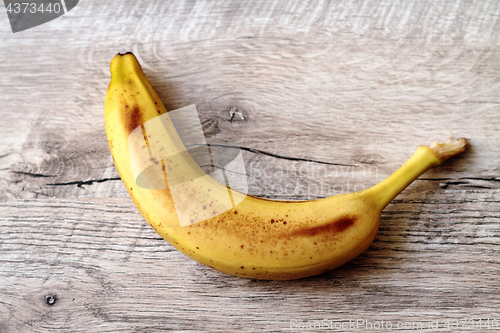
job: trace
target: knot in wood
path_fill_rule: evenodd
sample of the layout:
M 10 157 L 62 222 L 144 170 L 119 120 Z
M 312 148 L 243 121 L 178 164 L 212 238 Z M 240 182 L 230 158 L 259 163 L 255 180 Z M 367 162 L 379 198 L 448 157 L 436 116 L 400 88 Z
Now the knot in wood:
M 49 306 L 53 306 L 56 302 L 57 301 L 57 297 L 54 295 L 53 295 L 50 294 L 45 296 L 46 302 Z

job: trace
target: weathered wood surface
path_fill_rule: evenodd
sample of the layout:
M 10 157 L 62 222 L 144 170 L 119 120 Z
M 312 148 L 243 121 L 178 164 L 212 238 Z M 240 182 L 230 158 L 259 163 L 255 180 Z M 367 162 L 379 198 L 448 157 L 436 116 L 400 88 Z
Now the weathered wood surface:
M 447 331 L 445 320 L 469 320 L 463 330 L 478 331 L 479 319 L 500 320 L 499 270 L 500 240 L 500 133 L 500 1 L 424 1 L 412 2 L 364 0 L 324 2 L 256 1 L 141 2 L 127 1 L 82 1 L 68 15 L 33 29 L 12 35 L 6 15 L 0 13 L 0 175 L 0 332 L 228 331 L 287 331 L 296 322 L 305 325 L 327 319 L 338 325 L 358 320 L 428 324 L 437 320 L 440 326 L 426 331 Z M 314 278 L 284 282 L 253 281 L 226 276 L 187 259 L 153 232 L 135 209 L 119 179 L 107 147 L 103 121 L 103 101 L 109 79 L 109 61 L 118 52 L 134 51 L 168 109 L 196 103 L 208 141 L 242 146 L 252 194 L 287 199 L 315 198 L 370 187 L 391 173 L 412 154 L 418 144 L 428 144 L 451 135 L 468 137 L 472 147 L 459 158 L 427 173 L 384 210 L 380 233 L 371 248 L 355 261 L 338 270 Z M 246 116 L 229 121 L 231 110 Z

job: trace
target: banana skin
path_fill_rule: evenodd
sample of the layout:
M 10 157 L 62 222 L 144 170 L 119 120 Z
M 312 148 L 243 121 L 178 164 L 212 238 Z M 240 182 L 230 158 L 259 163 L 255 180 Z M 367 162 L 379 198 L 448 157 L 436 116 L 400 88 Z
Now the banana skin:
M 219 271 L 245 278 L 279 280 L 295 279 L 316 275 L 345 264 L 365 251 L 373 241 L 379 228 L 381 212 L 389 202 L 413 181 L 426 171 L 441 164 L 447 159 L 464 151 L 468 145 L 466 139 L 462 138 L 452 141 L 419 147 L 415 153 L 403 166 L 382 182 L 364 191 L 307 201 L 278 201 L 259 198 L 233 191 L 233 195 L 238 196 L 241 202 L 231 209 L 198 223 L 180 227 L 175 205 L 167 181 L 165 189 L 147 189 L 137 186 L 133 173 L 129 153 L 128 136 L 134 129 L 159 115 L 164 115 L 167 111 L 132 53 L 117 54 L 111 62 L 111 79 L 105 102 L 105 124 L 109 147 L 116 167 L 134 203 L 146 221 L 161 237 L 190 258 Z M 205 202 L 208 210 L 229 188 L 207 176 L 203 182 L 186 189 L 190 194 L 189 200 Z M 177 172 L 203 172 L 187 153 L 175 161 L 166 159 L 161 161 L 163 169 L 170 168 Z M 165 148 L 174 149 L 184 146 L 174 129 L 166 129 Z

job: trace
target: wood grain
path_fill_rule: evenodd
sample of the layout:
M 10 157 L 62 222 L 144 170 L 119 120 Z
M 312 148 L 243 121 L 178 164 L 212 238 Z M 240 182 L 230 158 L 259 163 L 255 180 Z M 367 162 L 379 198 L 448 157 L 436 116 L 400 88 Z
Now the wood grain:
M 0 217 L 0 230 L 11 230 L 0 234 L 0 280 L 4 287 L 0 306 L 4 331 L 48 331 L 57 329 L 78 332 L 92 327 L 95 332 L 186 330 L 233 331 L 237 329 L 252 331 L 282 331 L 294 326 L 293 319 L 301 322 L 331 320 L 339 323 L 358 320 L 426 323 L 438 320 L 444 325 L 445 319 L 500 319 L 496 310 L 500 304 L 498 277 L 499 253 L 498 214 L 481 212 L 499 212 L 500 197 L 487 191 L 467 191 L 475 200 L 464 200 L 457 195 L 463 190 L 446 190 L 434 201 L 428 200 L 430 193 L 409 196 L 405 202 L 394 202 L 384 213 L 380 231 L 372 247 L 361 256 L 341 269 L 317 277 L 293 281 L 259 281 L 238 278 L 219 273 L 187 258 L 161 239 L 144 221 L 128 199 L 48 199 L 3 201 L 2 210 L 10 212 Z M 52 306 L 47 304 L 47 296 L 57 299 Z
M 0 160 L 1 198 L 126 196 L 109 155 L 104 132 L 102 106 L 109 77 L 109 61 L 116 52 L 134 51 L 169 110 L 196 103 L 210 142 L 225 142 L 283 157 L 299 158 L 350 167 L 358 173 L 375 165 L 378 177 L 341 176 L 329 178 L 330 184 L 370 186 L 391 173 L 412 154 L 416 146 L 446 139 L 450 134 L 470 138 L 474 157 L 460 163 L 450 172 L 444 169 L 435 173 L 435 177 L 479 177 L 487 179 L 497 176 L 499 148 L 494 143 L 498 135 L 498 69 L 497 30 L 489 30 L 478 9 L 500 11 L 492 1 L 472 8 L 465 3 L 457 7 L 426 3 L 409 8 L 388 1 L 381 11 L 367 0 L 362 7 L 344 4 L 325 9 L 313 1 L 303 8 L 275 2 L 271 11 L 254 9 L 271 5 L 257 2 L 239 6 L 223 3 L 196 3 L 193 8 L 175 11 L 168 5 L 120 5 L 89 1 L 59 20 L 19 34 L 4 33 L 5 46 L 0 51 L 6 60 L 2 87 L 6 95 L 3 150 Z M 250 194 L 294 199 L 295 194 L 260 188 L 258 174 L 263 170 L 278 180 L 273 183 L 314 183 L 318 177 L 308 175 L 326 164 L 307 163 L 298 165 L 248 152 L 245 158 L 252 179 Z M 117 12 L 122 21 L 119 33 L 108 26 L 106 16 Z M 468 24 L 446 25 L 439 13 L 448 12 L 449 19 L 466 16 Z M 229 121 L 231 108 L 246 115 L 246 120 Z M 417 32 L 423 14 L 433 24 Z M 74 41 L 74 29 L 80 29 L 82 40 Z M 301 178 L 293 168 L 309 169 Z M 68 46 L 63 54 L 54 51 L 62 44 Z M 9 52 L 18 44 L 28 46 L 16 49 L 14 58 Z M 290 10 L 295 11 L 293 24 L 287 14 Z M 250 25 L 248 15 L 261 23 Z M 342 11 L 348 22 L 339 22 Z M 83 34 L 88 25 L 96 27 Z M 26 91 L 31 91 L 31 98 L 25 99 Z M 133 10 L 140 18 L 128 15 Z M 307 8 L 319 8 L 309 13 Z M 90 137 L 93 144 L 84 143 Z M 31 52 L 35 46 L 40 52 Z
M 426 323 L 437 320 L 441 326 L 423 331 L 458 331 L 444 326 L 445 320 L 500 320 L 499 292 L 500 143 L 500 2 L 491 0 L 426 1 L 404 2 L 394 0 L 322 1 L 94 1 L 86 0 L 57 20 L 13 35 L 6 15 L 0 13 L 0 180 L 0 332 L 77 332 L 242 331 L 259 332 L 304 331 L 292 324 L 309 325 L 325 319 L 333 326 L 357 320 Z M 468 137 L 471 147 L 459 158 L 425 174 L 386 208 L 377 240 L 365 254 L 341 269 L 314 278 L 284 282 L 253 281 L 226 276 L 189 260 L 150 230 L 131 202 L 117 174 L 107 146 L 103 120 L 103 100 L 109 80 L 109 62 L 116 53 L 134 51 L 168 110 L 193 104 L 197 106 L 207 140 L 242 147 L 252 195 L 286 199 L 313 199 L 373 186 L 400 166 L 419 145 L 445 139 L 450 135 Z M 356 331 L 380 331 L 362 326 Z

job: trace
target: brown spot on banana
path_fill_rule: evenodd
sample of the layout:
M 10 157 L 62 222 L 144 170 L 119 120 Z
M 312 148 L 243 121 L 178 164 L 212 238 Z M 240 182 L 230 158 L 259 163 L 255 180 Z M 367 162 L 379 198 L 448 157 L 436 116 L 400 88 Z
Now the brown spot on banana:
M 132 131 L 143 123 L 141 111 L 138 105 L 133 105 L 131 112 L 130 110 L 129 112 L 130 108 L 125 108 L 124 112 L 122 114 L 124 119 L 126 123 L 126 126 L 128 133 L 131 133 Z
M 343 216 L 329 223 L 318 226 L 296 230 L 292 232 L 292 236 L 302 236 L 311 237 L 315 236 L 319 234 L 334 234 L 343 232 L 354 225 L 357 219 L 355 216 Z

